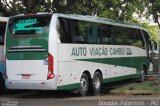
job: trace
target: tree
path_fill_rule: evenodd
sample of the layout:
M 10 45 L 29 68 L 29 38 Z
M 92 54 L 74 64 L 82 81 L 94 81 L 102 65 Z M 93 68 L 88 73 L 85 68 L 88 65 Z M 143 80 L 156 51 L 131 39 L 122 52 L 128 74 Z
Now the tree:
M 0 0 L 1 5 L 0 6 L 1 12 L 6 16 L 18 14 L 23 13 L 33 13 L 41 11 L 42 12 L 53 12 L 66 13 L 70 13 L 75 14 L 73 13 L 79 14 L 92 15 L 96 15 L 102 17 L 109 18 L 122 21 L 127 21 L 131 19 L 132 18 L 132 14 L 136 12 L 140 14 L 144 9 L 142 4 L 142 0 L 9 0 L 9 2 L 6 1 L 8 0 Z
M 159 23 L 158 16 L 160 12 L 160 0 L 0 0 L 0 13 L 3 13 L 4 16 L 9 16 L 17 14 L 28 13 L 45 12 L 49 12 L 68 13 L 75 14 L 92 15 L 107 18 L 116 20 L 121 21 L 133 21 L 133 14 L 136 14 L 140 16 L 138 17 L 144 17 L 148 18 L 151 14 L 152 15 L 154 20 L 158 23 L 159 27 L 160 27 Z M 150 29 L 151 28 L 147 29 L 150 30 Z
M 159 16 L 160 14 L 160 0 L 149 0 L 144 2 L 146 2 L 146 15 L 148 16 L 152 15 L 153 16 L 153 20 L 157 23 L 158 23 L 159 30 L 160 28 Z M 159 48 L 159 53 L 158 66 L 158 71 L 159 77 L 158 81 L 159 87 L 160 85 L 160 50 Z M 159 46 L 160 48 L 160 40 L 159 42 Z
M 107 18 L 116 20 L 121 21 L 133 21 L 133 14 L 136 14 L 140 16 L 138 17 L 144 17 L 148 18 L 151 15 L 153 15 L 153 19 L 158 23 L 159 27 L 160 27 L 158 19 L 158 15 L 160 12 L 160 0 L 8 0 L 0 0 L 0 13 L 3 13 L 4 16 L 9 16 L 17 14 L 26 13 L 46 12 L 50 12 L 67 13 L 75 14 L 92 15 Z M 150 33 L 152 28 L 148 28 L 149 31 L 150 29 Z M 156 34 L 151 33 L 154 35 Z
M 0 13 L 4 15 L 5 16 L 10 16 L 11 12 L 10 13 L 9 7 L 10 7 L 7 1 L 8 0 L 0 0 L 0 11 L 1 9 Z
M 9 16 L 18 14 L 27 13 L 33 13 L 41 11 L 43 12 L 47 12 L 51 11 L 51 0 L 8 0 L 10 1 L 6 0 L 0 0 L 0 10 L 1 10 L 0 12 L 3 13 L 4 16 Z
M 141 4 L 141 0 L 76 0 L 76 1 L 72 7 L 73 9 L 72 13 L 84 14 L 91 15 L 96 15 L 102 17 L 108 18 L 116 20 L 124 21 L 128 21 L 128 20 L 132 19 L 132 14 L 136 12 L 140 14 L 141 13 L 144 11 L 144 4 Z
M 153 16 L 154 21 L 158 23 L 159 28 L 160 30 L 159 14 L 160 16 L 160 1 L 158 0 L 151 0 L 149 1 L 150 5 L 148 7 L 148 14 L 154 15 Z M 160 85 L 160 49 L 159 50 L 159 65 L 158 69 L 159 73 L 159 81 L 158 79 Z M 160 44 L 160 40 L 159 43 Z M 160 47 L 160 45 L 158 46 Z
M 152 15 L 155 22 L 158 23 L 159 29 L 160 27 L 159 17 L 160 13 L 160 1 L 158 0 L 149 0 L 147 4 L 146 2 L 147 13 L 146 11 L 147 16 L 148 16 Z

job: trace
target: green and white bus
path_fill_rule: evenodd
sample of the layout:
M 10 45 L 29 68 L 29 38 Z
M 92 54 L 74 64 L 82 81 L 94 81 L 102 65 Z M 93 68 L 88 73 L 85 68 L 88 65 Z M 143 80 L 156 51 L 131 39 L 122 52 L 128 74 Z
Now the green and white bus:
M 9 89 L 20 89 L 43 90 L 71 90 L 78 89 L 80 94 L 85 95 L 91 90 L 95 93 L 99 93 L 101 88 L 102 84 L 117 81 L 134 78 L 136 78 L 140 81 L 144 81 L 144 74 L 147 74 L 149 67 L 149 60 L 150 38 L 148 33 L 142 28 L 138 26 L 98 17 L 86 16 L 71 14 L 63 14 L 56 13 L 52 14 L 38 14 L 20 15 L 14 16 L 10 18 L 7 26 L 5 44 L 6 72 L 6 87 Z

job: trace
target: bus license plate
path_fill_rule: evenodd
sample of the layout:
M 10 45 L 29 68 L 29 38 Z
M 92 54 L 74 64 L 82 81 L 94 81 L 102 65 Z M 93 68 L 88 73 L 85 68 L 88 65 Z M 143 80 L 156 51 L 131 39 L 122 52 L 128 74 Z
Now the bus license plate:
M 22 79 L 28 80 L 29 78 L 30 80 L 30 75 L 22 75 Z

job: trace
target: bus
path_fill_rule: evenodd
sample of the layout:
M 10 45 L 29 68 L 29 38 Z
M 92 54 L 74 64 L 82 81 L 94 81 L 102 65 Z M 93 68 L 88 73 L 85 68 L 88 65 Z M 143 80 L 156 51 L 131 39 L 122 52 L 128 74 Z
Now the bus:
M 5 90 L 4 77 L 4 61 L 3 63 L 4 57 L 4 38 L 6 26 L 8 18 L 9 17 L 1 17 L 0 15 L 0 93 L 1 93 Z
M 39 90 L 78 90 L 81 95 L 87 95 L 91 91 L 96 94 L 99 93 L 103 84 L 128 79 L 135 78 L 139 81 L 144 81 L 145 74 L 147 74 L 149 67 L 150 61 L 149 56 L 149 52 L 151 48 L 150 38 L 148 32 L 144 29 L 138 26 L 127 23 L 119 22 L 109 19 L 102 18 L 98 17 L 72 14 L 64 14 L 56 13 L 52 14 L 48 13 L 38 13 L 36 14 L 23 15 L 23 14 L 10 17 L 8 23 L 6 32 L 5 47 L 6 73 L 6 80 L 5 84 L 8 89 L 16 89 Z

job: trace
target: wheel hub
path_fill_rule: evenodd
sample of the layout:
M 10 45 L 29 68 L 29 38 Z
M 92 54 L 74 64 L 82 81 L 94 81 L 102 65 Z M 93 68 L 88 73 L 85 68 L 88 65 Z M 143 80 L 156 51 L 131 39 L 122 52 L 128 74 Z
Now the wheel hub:
M 82 77 L 80 84 L 81 82 L 81 87 L 82 91 L 86 91 L 85 90 L 87 86 L 87 81 L 83 78 Z
M 96 89 L 99 89 L 100 85 L 100 81 L 99 77 L 96 77 L 94 80 L 94 85 Z

